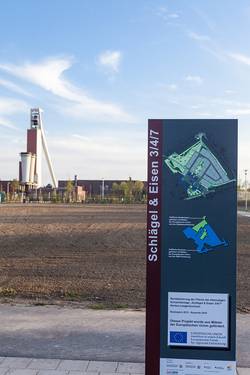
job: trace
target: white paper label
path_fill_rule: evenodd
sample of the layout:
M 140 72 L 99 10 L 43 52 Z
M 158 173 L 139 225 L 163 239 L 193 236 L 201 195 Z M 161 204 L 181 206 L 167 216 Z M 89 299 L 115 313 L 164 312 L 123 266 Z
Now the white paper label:
M 236 362 L 232 361 L 195 360 L 181 359 L 176 359 L 160 358 L 160 375 L 207 375 L 205 374 L 212 375 L 236 375 Z
M 175 346 L 204 347 L 224 348 L 228 348 L 228 294 L 194 293 L 170 292 L 168 294 L 168 346 Z

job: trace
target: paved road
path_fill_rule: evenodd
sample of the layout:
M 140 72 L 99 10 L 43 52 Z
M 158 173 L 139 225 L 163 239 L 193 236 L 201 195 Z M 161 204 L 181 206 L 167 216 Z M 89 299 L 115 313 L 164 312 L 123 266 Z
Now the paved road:
M 48 306 L 0 305 L 0 356 L 14 356 L 18 357 L 71 359 L 131 362 L 144 362 L 144 352 L 145 312 L 141 311 L 110 311 L 104 310 L 100 311 L 67 307 Z M 250 314 L 238 314 L 237 320 L 238 324 L 238 366 L 245 367 L 250 367 Z
M 238 215 L 240 216 L 249 217 L 250 219 L 250 212 L 248 211 L 239 211 L 238 209 Z
M 144 362 L 144 322 L 145 316 L 144 312 L 132 311 L 100 311 L 75 308 L 62 308 L 54 306 L 28 306 L 18 305 L 14 306 L 4 305 L 0 305 L 0 356 L 18 356 L 46 358 L 78 359 L 135 362 Z

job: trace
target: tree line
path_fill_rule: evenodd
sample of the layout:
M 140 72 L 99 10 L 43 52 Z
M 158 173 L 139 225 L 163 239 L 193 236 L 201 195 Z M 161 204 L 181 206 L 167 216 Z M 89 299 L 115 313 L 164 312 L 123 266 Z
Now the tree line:
M 74 187 L 74 183 L 72 180 L 68 179 L 65 186 L 64 191 L 59 191 L 51 188 L 48 190 L 44 189 L 32 190 L 28 193 L 26 195 L 21 187 L 20 182 L 16 179 L 14 179 L 8 183 L 7 193 L 4 192 L 0 182 L 0 191 L 1 197 L 0 201 L 4 201 L 11 202 L 24 200 L 32 201 L 36 200 L 43 201 L 50 201 L 56 203 L 62 202 L 69 203 L 79 202 L 76 195 Z M 117 203 L 142 203 L 146 201 L 146 188 L 144 182 L 138 180 L 134 182 L 130 176 L 127 181 L 123 181 L 119 183 L 115 182 L 112 184 L 112 188 L 108 191 L 104 191 L 104 197 L 102 193 L 95 195 L 86 194 L 86 202 L 92 203 L 90 202 Z
M 125 201 L 130 202 L 140 202 L 145 201 L 146 197 L 146 190 L 143 182 L 138 180 L 139 181 L 134 181 L 133 182 L 131 178 L 128 179 L 130 180 L 119 183 L 114 182 L 112 185 L 112 192 L 113 196 Z

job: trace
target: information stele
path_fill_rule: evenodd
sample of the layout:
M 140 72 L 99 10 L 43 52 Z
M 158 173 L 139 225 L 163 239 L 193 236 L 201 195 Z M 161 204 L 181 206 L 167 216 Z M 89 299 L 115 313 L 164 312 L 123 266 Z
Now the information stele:
M 148 137 L 148 199 L 147 222 L 147 297 L 146 320 L 146 375 L 212 375 L 216 374 L 227 375 L 236 374 L 236 254 L 237 191 L 236 187 L 237 165 L 237 120 L 173 120 L 149 120 Z

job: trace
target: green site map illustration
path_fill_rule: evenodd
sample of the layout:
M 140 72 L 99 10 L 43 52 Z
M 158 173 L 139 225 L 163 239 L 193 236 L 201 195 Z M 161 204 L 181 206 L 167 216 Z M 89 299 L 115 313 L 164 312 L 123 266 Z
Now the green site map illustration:
M 217 188 L 235 181 L 235 179 L 230 179 L 226 171 L 204 141 L 206 137 L 206 133 L 198 133 L 195 137 L 198 141 L 186 150 L 179 154 L 175 152 L 167 157 L 164 161 L 173 173 L 181 175 L 181 181 L 184 187 L 186 187 L 187 194 L 186 199 L 192 199 L 200 197 L 204 197 L 211 192 L 215 192 Z
M 191 239 L 195 242 L 196 246 L 196 249 L 198 253 L 206 253 L 210 250 L 212 250 L 222 246 L 228 246 L 228 243 L 224 240 L 220 239 L 212 227 L 208 222 L 205 216 L 200 222 L 193 226 L 189 226 L 184 229 L 183 232 L 186 237 L 186 238 Z

